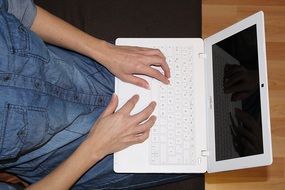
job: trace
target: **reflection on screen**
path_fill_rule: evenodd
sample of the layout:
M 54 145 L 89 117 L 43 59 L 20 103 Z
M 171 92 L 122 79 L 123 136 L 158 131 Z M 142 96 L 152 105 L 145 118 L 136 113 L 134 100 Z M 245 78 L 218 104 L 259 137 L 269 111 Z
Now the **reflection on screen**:
M 214 98 L 215 106 L 215 132 L 216 154 L 216 159 L 217 161 L 253 155 L 262 154 L 263 152 L 262 128 L 261 117 L 259 80 L 258 65 L 257 36 L 256 29 L 256 25 L 252 26 L 212 46 L 213 62 Z

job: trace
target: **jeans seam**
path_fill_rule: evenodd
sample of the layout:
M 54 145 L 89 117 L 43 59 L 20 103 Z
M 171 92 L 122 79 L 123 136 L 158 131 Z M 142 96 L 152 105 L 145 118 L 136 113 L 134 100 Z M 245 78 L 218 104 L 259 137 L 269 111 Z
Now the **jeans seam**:
M 65 127 L 64 131 L 72 132 L 73 133 L 81 135 L 85 135 L 79 132 L 73 131 L 66 128 Z M 92 128 L 92 127 L 91 126 L 91 128 Z
M 11 111 L 20 110 L 23 112 L 23 118 L 25 125 L 24 127 L 19 130 L 20 131 L 24 128 L 27 132 L 27 125 L 26 127 L 27 119 L 27 115 L 26 110 L 22 107 L 21 106 L 17 107 L 14 109 L 13 105 L 6 103 L 5 107 L 4 105 L 5 114 L 4 112 L 3 125 L 4 123 L 2 131 L 1 129 L 2 134 L 0 134 L 1 136 L 2 137 L 0 142 L 1 144 L 0 149 L 2 153 L 3 144 L 6 137 L 6 131 L 8 119 L 8 116 Z M 22 148 L 24 144 L 23 139 L 26 139 L 27 135 L 27 133 L 23 134 L 25 135 L 19 136 L 18 134 L 19 141 L 20 139 L 21 144 L 17 146 L 15 146 L 15 149 L 21 149 L 19 150 L 20 152 Z M 0 159 L 5 158 L 3 159 L 8 159 L 13 158 L 16 156 L 18 156 L 17 155 L 15 153 L 4 156 L 0 154 Z M 18 154 L 19 152 L 17 153 Z
M 29 37 L 28 33 L 22 24 L 20 24 L 16 27 L 19 33 L 22 33 L 23 37 L 24 35 L 24 47 L 22 48 L 17 49 L 14 47 L 13 49 L 15 53 L 18 52 L 22 52 L 26 53 L 30 48 L 28 41 L 29 43 Z M 14 43 L 14 41 L 11 37 L 11 41 L 13 41 Z M 20 35 L 22 34 L 20 34 L 18 34 Z

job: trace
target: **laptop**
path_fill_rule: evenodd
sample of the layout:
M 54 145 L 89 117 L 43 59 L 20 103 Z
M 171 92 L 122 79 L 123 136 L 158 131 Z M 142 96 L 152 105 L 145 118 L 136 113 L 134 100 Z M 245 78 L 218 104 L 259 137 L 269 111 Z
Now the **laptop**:
M 116 45 L 125 45 L 147 47 L 160 49 L 165 56 L 171 70 L 170 85 L 166 85 L 148 76 L 139 75 L 151 84 L 149 90 L 124 82 L 117 78 L 115 80 L 115 91 L 120 99 L 118 109 L 125 104 L 127 100 L 137 93 L 141 97 L 131 114 L 138 113 L 152 101 L 156 101 L 157 105 L 153 114 L 157 116 L 157 121 L 151 129 L 149 138 L 143 143 L 131 146 L 114 154 L 114 171 L 118 173 L 194 173 L 215 172 L 262 166 L 272 164 L 272 152 L 269 107 L 264 22 L 264 12 L 259 12 L 203 40 L 199 38 L 117 38 Z M 164 72 L 160 68 L 152 67 Z

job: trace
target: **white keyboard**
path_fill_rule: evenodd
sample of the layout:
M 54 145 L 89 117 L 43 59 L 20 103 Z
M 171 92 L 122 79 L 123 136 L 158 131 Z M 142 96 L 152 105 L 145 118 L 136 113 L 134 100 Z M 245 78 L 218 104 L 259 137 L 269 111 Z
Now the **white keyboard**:
M 193 72 L 192 61 L 192 51 L 191 47 L 154 47 L 161 50 L 167 58 L 167 62 L 171 71 L 171 85 L 165 85 L 161 83 L 157 87 L 158 94 L 157 105 L 157 120 L 155 126 L 151 129 L 150 140 L 150 164 L 157 165 L 192 165 L 196 164 L 195 145 L 194 117 L 194 107 L 193 109 L 194 102 L 192 76 Z

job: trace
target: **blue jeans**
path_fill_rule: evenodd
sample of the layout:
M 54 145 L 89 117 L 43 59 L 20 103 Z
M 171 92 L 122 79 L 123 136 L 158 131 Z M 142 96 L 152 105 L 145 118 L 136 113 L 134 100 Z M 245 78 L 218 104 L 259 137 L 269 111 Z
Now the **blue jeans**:
M 63 161 L 67 159 L 84 140 L 91 127 L 108 103 L 114 90 L 114 77 L 106 68 L 94 61 L 77 53 L 46 44 L 35 34 L 23 26 L 17 18 L 7 12 L 7 0 L 0 0 L 0 47 L 1 51 L 0 58 L 0 169 L 13 173 L 30 183 L 34 183 L 46 176 Z M 109 155 L 94 166 L 80 178 L 72 188 L 76 190 L 101 189 L 136 189 L 185 179 L 191 177 L 190 175 L 142 174 L 116 174 L 113 170 L 113 155 Z

